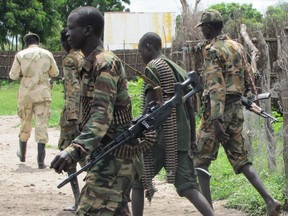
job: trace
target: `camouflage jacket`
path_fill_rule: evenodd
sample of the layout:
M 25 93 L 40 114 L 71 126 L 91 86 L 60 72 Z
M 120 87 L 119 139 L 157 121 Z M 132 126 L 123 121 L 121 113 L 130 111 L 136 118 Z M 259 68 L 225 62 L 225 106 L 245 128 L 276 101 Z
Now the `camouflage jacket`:
M 64 56 L 62 60 L 63 72 L 63 76 L 64 94 L 65 102 L 60 118 L 60 126 L 65 126 L 70 125 L 69 121 L 73 120 L 77 120 L 76 123 L 79 119 L 80 96 L 80 71 L 84 62 L 84 57 L 81 51 L 76 51 L 72 49 L 68 54 Z
M 243 95 L 246 89 L 250 88 L 250 79 L 249 74 L 250 66 L 248 62 L 242 45 L 232 40 L 226 35 L 220 35 L 215 38 L 207 45 L 205 46 L 204 53 L 204 68 L 203 72 L 204 84 L 204 88 L 203 97 L 209 96 L 210 100 L 211 110 L 211 119 L 223 119 L 223 115 L 225 106 L 225 99 L 227 94 L 232 94 Z
M 23 50 L 18 52 L 15 56 L 11 69 L 9 73 L 9 77 L 13 80 L 17 80 L 21 78 L 18 97 L 18 104 L 29 103 L 33 103 L 45 101 L 51 101 L 51 93 L 49 80 L 49 76 L 54 77 L 58 76 L 59 72 L 55 61 L 51 52 L 41 48 L 37 45 L 30 45 L 29 47 Z
M 65 149 L 75 161 L 77 161 L 92 153 L 96 148 L 108 139 L 112 139 L 129 128 L 132 118 L 131 101 L 128 92 L 127 77 L 123 66 L 117 56 L 112 53 L 113 52 L 104 51 L 102 47 L 97 47 L 85 60 L 84 64 L 80 73 L 81 83 L 81 103 L 80 107 L 83 121 L 83 119 L 88 119 L 83 127 L 79 136 L 75 138 L 71 145 Z M 86 102 L 91 105 L 88 112 L 83 109 Z

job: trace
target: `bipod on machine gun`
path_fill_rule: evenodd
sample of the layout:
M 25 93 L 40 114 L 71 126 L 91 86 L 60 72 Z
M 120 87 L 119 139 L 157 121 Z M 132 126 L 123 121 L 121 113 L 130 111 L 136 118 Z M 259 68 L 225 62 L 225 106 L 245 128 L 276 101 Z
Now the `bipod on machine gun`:
M 241 96 L 241 100 L 242 104 L 243 105 L 250 111 L 255 113 L 260 116 L 265 118 L 269 118 L 272 120 L 271 123 L 271 124 L 279 120 L 266 112 L 254 102 L 262 99 L 266 99 L 270 98 L 271 94 L 272 93 L 262 93 L 258 95 L 257 96 L 253 95 L 252 97 L 248 99 L 247 97 Z
M 176 83 L 174 87 L 175 89 L 175 93 L 173 97 L 169 100 L 165 101 L 163 105 L 158 105 L 156 104 L 150 108 L 148 112 L 138 117 L 132 121 L 132 126 L 125 131 L 108 144 L 99 147 L 93 152 L 91 156 L 92 160 L 91 160 L 84 166 L 79 170 L 68 177 L 57 186 L 59 189 L 65 185 L 82 172 L 87 170 L 116 149 L 123 144 L 128 142 L 130 139 L 139 138 L 143 136 L 147 132 L 154 130 L 163 124 L 170 115 L 173 108 L 177 105 L 184 103 L 189 98 L 193 95 L 202 90 L 202 86 L 201 86 L 197 76 L 196 72 L 188 72 L 188 78 L 182 83 Z M 182 96 L 182 92 L 190 83 L 193 87 L 193 90 Z

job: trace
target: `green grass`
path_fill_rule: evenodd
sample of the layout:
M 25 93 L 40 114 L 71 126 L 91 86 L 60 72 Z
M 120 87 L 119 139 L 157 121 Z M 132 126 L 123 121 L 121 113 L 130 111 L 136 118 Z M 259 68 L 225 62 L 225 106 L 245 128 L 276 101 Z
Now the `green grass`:
M 19 87 L 19 83 L 17 81 L 8 83 L 7 81 L 1 81 L 0 96 L 1 100 L 0 107 L 0 115 L 17 115 L 17 96 Z M 49 123 L 49 127 L 57 127 L 58 125 L 59 116 L 64 103 L 63 88 L 62 83 L 57 83 L 59 84 L 55 84 L 52 90 L 52 94 L 51 113 L 51 117 Z
M 59 127 L 59 124 L 58 126 L 61 111 L 64 104 L 64 96 L 63 87 L 62 83 L 59 82 L 55 84 L 54 85 L 52 89 L 52 95 L 51 112 L 51 117 L 49 123 L 49 127 Z
M 13 83 L 10 83 L 2 81 L 0 85 L 0 96 L 1 100 L 0 107 L 0 115 L 16 115 L 17 113 L 17 94 L 19 85 L 17 82 Z
M 132 102 L 132 109 L 133 119 L 141 114 L 141 91 L 143 83 L 143 79 L 139 78 L 138 81 L 129 81 L 128 84 L 129 94 L 131 98 Z

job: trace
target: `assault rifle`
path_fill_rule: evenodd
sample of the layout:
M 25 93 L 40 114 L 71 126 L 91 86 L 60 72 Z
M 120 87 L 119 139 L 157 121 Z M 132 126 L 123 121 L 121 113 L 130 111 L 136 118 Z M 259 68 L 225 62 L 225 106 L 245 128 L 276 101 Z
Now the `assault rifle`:
M 182 83 L 176 83 L 174 87 L 175 89 L 175 93 L 173 97 L 162 104 L 164 105 L 158 105 L 156 104 L 149 108 L 148 112 L 138 117 L 132 121 L 132 126 L 125 131 L 108 144 L 99 147 L 93 152 L 91 156 L 92 160 L 87 163 L 86 165 L 76 172 L 72 174 L 59 184 L 57 187 L 60 188 L 69 182 L 74 178 L 94 165 L 106 156 L 123 144 L 128 142 L 130 139 L 139 138 L 143 136 L 145 132 L 150 132 L 148 131 L 154 130 L 163 124 L 170 115 L 173 109 L 176 105 L 183 104 L 189 98 L 196 93 L 202 90 L 202 86 L 198 80 L 196 72 L 188 72 L 188 78 Z M 182 92 L 190 83 L 193 87 L 193 90 L 182 96 Z
M 254 95 L 250 98 L 249 99 L 243 96 L 241 96 L 241 100 L 242 104 L 243 105 L 250 111 L 255 113 L 260 116 L 265 118 L 269 118 L 272 119 L 271 123 L 278 121 L 276 118 L 264 111 L 261 107 L 257 106 L 257 104 L 253 102 L 255 101 L 265 99 L 266 99 L 270 98 L 271 94 L 272 93 L 263 93 L 256 96 Z

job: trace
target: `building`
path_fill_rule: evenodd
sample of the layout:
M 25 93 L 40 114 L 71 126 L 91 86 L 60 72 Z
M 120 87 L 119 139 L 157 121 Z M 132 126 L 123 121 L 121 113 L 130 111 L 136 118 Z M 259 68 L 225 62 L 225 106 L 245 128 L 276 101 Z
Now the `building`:
M 104 48 L 111 50 L 116 50 L 137 49 L 139 39 L 147 32 L 155 32 L 161 36 L 162 40 L 162 44 L 163 48 L 169 48 L 172 46 L 172 42 L 175 35 L 175 13 L 171 12 L 142 13 L 118 12 L 106 12 L 104 15 L 105 22 L 104 35 Z

